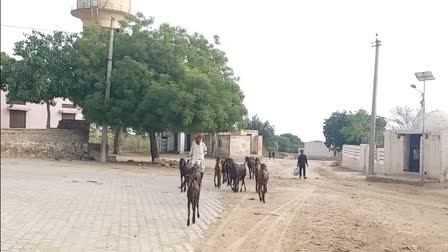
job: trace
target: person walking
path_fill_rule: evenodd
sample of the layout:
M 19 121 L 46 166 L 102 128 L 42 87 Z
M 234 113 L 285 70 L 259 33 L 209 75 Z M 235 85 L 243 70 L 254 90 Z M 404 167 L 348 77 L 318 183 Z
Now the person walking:
M 205 169 L 205 157 L 207 153 L 207 149 L 206 145 L 202 141 L 203 135 L 199 133 L 198 132 L 195 136 L 195 141 L 193 141 L 188 157 L 191 158 L 191 164 L 193 165 L 197 165 L 201 174 L 201 179 L 200 177 L 199 185 L 201 185 Z
M 303 173 L 304 179 L 307 179 L 306 174 L 306 167 L 308 167 L 307 157 L 304 153 L 304 150 L 300 150 L 300 154 L 298 158 L 298 164 L 297 164 L 299 168 L 299 179 L 301 179 L 302 175 L 302 171 Z

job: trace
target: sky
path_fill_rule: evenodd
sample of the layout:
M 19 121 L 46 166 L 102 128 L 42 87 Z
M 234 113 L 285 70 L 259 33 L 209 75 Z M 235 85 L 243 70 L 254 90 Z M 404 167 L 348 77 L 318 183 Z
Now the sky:
M 185 27 L 188 31 L 202 33 L 211 40 L 215 34 L 220 36 L 222 44 L 220 48 L 226 52 L 230 65 L 241 79 L 240 86 L 246 96 L 244 102 L 251 116 L 256 114 L 263 120 L 268 120 L 275 125 L 277 134 L 290 132 L 297 135 L 305 141 L 324 140 L 322 130 L 324 119 L 329 117 L 332 112 L 340 110 L 354 111 L 360 109 L 371 111 L 375 49 L 372 45 L 376 32 L 382 43 L 379 52 L 377 114 L 390 117 L 390 109 L 397 106 L 419 107 L 420 94 L 408 85 L 415 84 L 421 89 L 423 84 L 418 82 L 413 73 L 431 70 L 437 80 L 427 82 L 426 95 L 427 111 L 440 110 L 448 112 L 448 17 L 446 13 L 448 2 L 441 0 L 393 0 L 360 1 L 356 0 L 315 0 L 311 1 L 275 0 L 233 0 L 221 1 L 199 0 L 166 0 L 160 1 L 132 0 L 132 13 L 142 12 L 147 16 L 153 16 L 157 24 L 164 23 Z M 31 30 L 9 27 L 4 25 L 81 32 L 82 22 L 69 14 L 77 0 L 1 0 L 1 50 L 11 54 L 14 42 L 23 39 L 23 34 Z

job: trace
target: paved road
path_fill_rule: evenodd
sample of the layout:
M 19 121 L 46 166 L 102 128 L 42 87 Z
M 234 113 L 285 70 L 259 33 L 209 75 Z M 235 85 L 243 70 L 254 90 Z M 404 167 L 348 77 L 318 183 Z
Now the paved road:
M 179 181 L 177 170 L 165 171 L 125 166 L 111 165 L 105 166 L 90 162 L 73 162 L 8 159 L 1 159 L 1 251 L 193 251 L 192 244 L 198 237 L 202 237 L 209 224 L 215 222 L 223 208 L 217 192 L 209 187 L 212 182 L 207 183 L 201 194 L 201 217 L 197 224 L 189 228 L 186 227 L 187 205 L 186 194 L 181 194 L 177 188 Z

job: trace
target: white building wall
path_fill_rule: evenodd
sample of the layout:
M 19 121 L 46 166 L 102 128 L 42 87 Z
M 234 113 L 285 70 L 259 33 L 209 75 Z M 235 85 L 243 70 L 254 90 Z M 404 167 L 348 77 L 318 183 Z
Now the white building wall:
M 444 182 L 448 181 L 448 130 L 444 130 L 446 131 L 441 132 L 441 169 L 440 173 L 441 175 L 440 182 Z
M 40 104 L 26 103 L 26 105 L 13 105 L 13 107 L 22 110 L 26 110 L 26 128 L 33 129 L 45 129 L 47 120 L 47 112 L 45 104 Z M 71 113 L 76 113 L 75 120 L 82 120 L 83 118 L 81 109 L 70 109 L 62 108 L 62 104 L 71 104 L 72 102 L 66 98 L 65 102 L 62 98 L 55 98 L 56 106 L 50 106 L 50 116 L 51 120 L 50 124 L 51 128 L 56 128 L 59 122 L 62 118 L 62 113 L 64 110 Z M 10 113 L 9 104 L 7 104 L 5 92 L 1 91 L 1 107 L 0 105 L 1 113 L 1 128 L 9 128 L 10 122 Z
M 313 141 L 312 142 L 308 142 L 304 143 L 304 146 L 305 154 L 310 157 L 312 156 L 315 157 L 334 157 L 334 152 L 329 150 L 322 141 Z

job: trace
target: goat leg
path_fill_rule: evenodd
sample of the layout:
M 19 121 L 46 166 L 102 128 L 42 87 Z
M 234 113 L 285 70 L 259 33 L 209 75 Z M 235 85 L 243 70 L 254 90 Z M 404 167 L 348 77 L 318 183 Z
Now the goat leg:
M 196 210 L 196 202 L 194 201 L 192 202 L 193 208 L 192 223 L 195 224 Z
M 190 224 L 190 201 L 188 198 L 188 205 L 187 203 L 188 213 L 187 226 L 191 225 Z
M 198 197 L 197 204 L 197 217 L 200 218 L 199 207 L 199 199 Z

